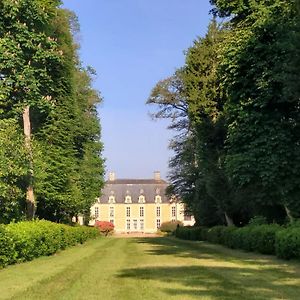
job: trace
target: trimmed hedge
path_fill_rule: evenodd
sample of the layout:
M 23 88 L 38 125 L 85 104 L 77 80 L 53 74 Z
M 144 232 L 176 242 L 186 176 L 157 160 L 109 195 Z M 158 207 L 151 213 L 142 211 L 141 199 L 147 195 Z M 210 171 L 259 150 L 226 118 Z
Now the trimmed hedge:
M 175 236 L 182 239 L 191 240 L 198 240 L 203 241 L 207 240 L 207 233 L 208 229 L 204 227 L 198 227 L 186 226 L 184 227 L 178 227 L 175 232 Z
M 285 259 L 296 258 L 300 258 L 300 226 L 293 226 L 286 228 L 280 226 L 276 224 L 250 225 L 240 228 L 232 226 L 228 227 L 224 226 L 216 226 L 208 229 L 201 227 L 181 227 L 176 230 L 175 235 L 179 238 L 191 240 L 207 241 L 209 242 L 223 245 L 233 249 L 241 249 L 247 251 L 251 251 L 263 254 L 272 254 Z
M 77 244 L 84 243 L 87 239 L 96 238 L 99 234 L 97 229 L 81 226 L 76 226 L 74 227 L 61 224 L 58 224 L 43 220 L 39 220 L 35 221 L 27 221 L 16 223 L 12 223 L 8 225 L 0 225 L 0 267 L 19 262 L 29 261 L 37 257 L 51 255 L 58 251 Z
M 183 225 L 184 224 L 180 221 L 169 221 L 167 222 L 163 222 L 160 227 L 159 229 L 161 232 L 174 233 L 178 226 L 182 227 Z
M 287 259 L 296 258 L 300 258 L 300 227 L 290 227 L 288 228 L 277 232 L 276 237 L 276 242 L 275 246 L 276 250 L 276 255 L 281 258 Z

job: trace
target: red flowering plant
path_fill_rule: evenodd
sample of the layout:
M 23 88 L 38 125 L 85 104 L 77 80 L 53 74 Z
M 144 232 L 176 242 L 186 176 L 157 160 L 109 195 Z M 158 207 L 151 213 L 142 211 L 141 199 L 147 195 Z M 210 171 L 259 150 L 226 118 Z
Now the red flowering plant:
M 114 224 L 110 222 L 106 221 L 100 221 L 96 220 L 94 225 L 100 232 L 102 234 L 106 236 L 113 233 L 114 229 Z

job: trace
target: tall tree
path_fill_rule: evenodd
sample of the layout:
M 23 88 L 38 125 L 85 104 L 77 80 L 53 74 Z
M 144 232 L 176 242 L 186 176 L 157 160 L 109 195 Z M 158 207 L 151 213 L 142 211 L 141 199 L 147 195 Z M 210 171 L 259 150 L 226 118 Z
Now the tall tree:
M 51 20 L 55 14 L 57 5 L 61 2 L 57 1 L 19 0 L 17 1 L 2 0 L 0 7 L 0 59 L 1 87 L 0 106 L 4 116 L 8 117 L 13 116 L 22 117 L 25 139 L 25 146 L 29 152 L 30 162 L 28 172 L 28 183 L 26 195 L 27 207 L 27 217 L 30 219 L 34 217 L 36 205 L 33 190 L 33 165 L 31 143 L 31 126 L 39 126 L 37 121 L 34 125 L 31 121 L 31 114 L 42 114 L 49 111 L 55 97 L 55 88 L 61 64 L 61 54 L 56 41 L 48 34 L 51 30 Z
M 251 200 L 259 208 L 267 208 L 276 205 L 280 205 L 286 209 L 287 214 L 290 218 L 300 216 L 300 205 L 299 201 L 300 189 L 299 175 L 300 170 L 299 127 L 299 89 L 295 83 L 299 77 L 299 71 L 292 66 L 299 60 L 299 43 L 296 37 L 299 29 L 299 9 L 296 5 L 296 1 L 273 0 L 269 1 L 229 1 L 218 0 L 212 1 L 215 5 L 215 12 L 222 16 L 228 16 L 231 30 L 223 47 L 222 62 L 220 70 L 224 90 L 228 97 L 226 108 L 226 115 L 229 125 L 227 142 L 226 169 L 232 184 L 236 186 L 242 191 L 251 191 Z

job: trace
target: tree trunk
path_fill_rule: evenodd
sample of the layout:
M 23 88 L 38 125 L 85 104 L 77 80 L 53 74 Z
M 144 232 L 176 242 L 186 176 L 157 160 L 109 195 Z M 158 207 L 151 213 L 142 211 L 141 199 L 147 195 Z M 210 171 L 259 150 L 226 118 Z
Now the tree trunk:
M 33 157 L 31 143 L 31 133 L 30 114 L 30 110 L 29 106 L 26 106 L 23 112 L 23 123 L 25 139 L 25 146 L 29 154 L 29 163 L 30 167 L 29 172 L 29 183 L 27 188 L 26 197 L 26 215 L 29 220 L 33 219 L 35 215 L 36 207 L 33 186 Z
M 290 210 L 289 209 L 285 204 L 284 206 L 285 210 L 288 218 L 291 223 L 295 220 L 294 219 L 292 215 Z
M 227 225 L 228 226 L 234 226 L 233 220 L 228 216 L 227 212 L 224 212 L 225 217 Z

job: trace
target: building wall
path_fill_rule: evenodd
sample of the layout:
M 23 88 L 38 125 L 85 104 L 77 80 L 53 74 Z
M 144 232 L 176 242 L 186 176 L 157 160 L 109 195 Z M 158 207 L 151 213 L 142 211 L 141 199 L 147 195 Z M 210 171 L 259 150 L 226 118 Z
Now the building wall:
M 175 220 L 182 221 L 186 225 L 194 225 L 194 220 L 192 217 L 190 221 L 184 221 L 184 205 L 181 203 L 129 203 L 116 203 L 112 204 L 104 203 L 95 203 L 91 209 L 91 215 L 92 219 L 89 224 L 94 226 L 95 220 L 114 222 L 116 232 L 140 232 L 151 233 L 156 232 L 158 227 L 164 222 Z

